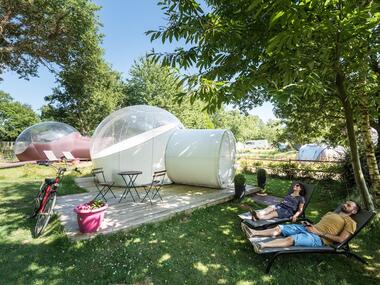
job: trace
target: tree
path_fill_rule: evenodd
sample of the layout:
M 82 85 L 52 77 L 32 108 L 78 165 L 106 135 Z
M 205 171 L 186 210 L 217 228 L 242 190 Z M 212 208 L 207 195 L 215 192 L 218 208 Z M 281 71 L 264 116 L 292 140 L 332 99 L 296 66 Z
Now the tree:
M 272 145 L 278 145 L 279 143 L 283 143 L 287 141 L 285 140 L 281 141 L 281 136 L 284 132 L 284 127 L 280 120 L 275 119 L 277 120 L 270 119 L 265 125 L 265 126 L 263 131 L 264 135 L 263 137 L 267 139 Z
M 51 70 L 53 70 L 57 67 L 66 65 L 81 54 L 97 47 L 99 38 L 100 37 L 97 33 L 98 24 L 95 13 L 99 7 L 87 0 L 60 0 L 38 1 L 14 0 L 0 0 L 0 76 L 4 71 L 9 70 L 15 71 L 22 77 L 26 78 L 37 75 L 38 65 L 43 64 Z
M 344 117 L 345 126 L 350 147 L 356 183 L 366 208 L 373 208 L 373 203 L 362 174 L 357 145 L 353 104 L 360 94 L 355 93 L 348 89 L 350 75 L 359 72 L 358 65 L 369 56 L 368 48 L 374 45 L 373 29 L 377 27 L 380 19 L 379 4 L 372 1 L 312 0 L 290 1 L 263 1 L 259 0 L 245 1 L 239 0 L 231 1 L 211 0 L 206 2 L 209 8 L 205 12 L 196 0 L 166 0 L 159 2 L 168 19 L 168 24 L 157 31 L 148 31 L 152 41 L 161 37 L 162 42 L 183 39 L 189 46 L 185 48 L 178 48 L 172 53 L 161 54 L 157 53 L 152 55 L 155 60 L 162 58 L 162 64 L 180 65 L 185 68 L 196 67 L 199 71 L 194 75 L 189 75 L 184 78 L 192 96 L 196 96 L 208 102 L 209 108 L 217 108 L 224 102 L 238 102 L 247 97 L 258 102 L 268 95 L 276 101 L 304 102 L 305 106 L 315 103 L 318 98 L 332 99 L 336 101 Z
M 219 110 L 212 115 L 212 120 L 216 128 L 227 129 L 231 130 L 235 137 L 237 141 L 243 142 L 249 140 L 266 138 L 265 130 L 265 125 L 258 116 L 244 115 L 237 110 L 226 111 L 222 108 L 223 109 Z
M 123 105 L 126 106 L 138 104 L 146 104 L 163 108 L 172 113 L 188 128 L 213 128 L 214 126 L 207 112 L 203 111 L 205 105 L 199 100 L 191 100 L 188 98 L 178 102 L 178 96 L 184 91 L 177 79 L 178 75 L 176 71 L 168 67 L 162 67 L 151 60 L 142 57 L 139 61 L 135 62 L 130 71 L 130 79 L 127 80 L 127 85 Z
M 8 94 L 0 90 L 0 141 L 14 141 L 21 132 L 26 128 L 38 122 L 39 118 L 29 105 L 24 104 L 14 101 L 12 97 Z
M 74 62 L 70 65 L 68 65 L 60 72 L 58 81 L 59 86 L 53 89 L 53 94 L 44 98 L 49 103 L 42 108 L 42 119 L 52 119 L 67 123 L 78 129 L 83 134 L 90 135 L 101 121 L 121 104 L 123 93 L 125 87 L 123 82 L 121 81 L 120 74 L 114 71 L 101 59 L 100 54 L 96 55 L 89 60 L 85 59 Z

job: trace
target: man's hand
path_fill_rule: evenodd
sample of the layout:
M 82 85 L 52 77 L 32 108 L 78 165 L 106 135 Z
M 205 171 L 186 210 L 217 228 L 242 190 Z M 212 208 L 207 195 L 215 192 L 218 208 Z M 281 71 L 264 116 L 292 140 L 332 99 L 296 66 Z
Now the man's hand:
M 313 233 L 319 236 L 323 235 L 322 234 L 322 232 L 321 232 L 316 228 L 314 226 L 310 224 L 307 226 L 306 225 L 306 230 L 309 232 Z
M 298 217 L 295 215 L 291 217 L 291 220 L 293 223 L 296 222 L 296 221 Z

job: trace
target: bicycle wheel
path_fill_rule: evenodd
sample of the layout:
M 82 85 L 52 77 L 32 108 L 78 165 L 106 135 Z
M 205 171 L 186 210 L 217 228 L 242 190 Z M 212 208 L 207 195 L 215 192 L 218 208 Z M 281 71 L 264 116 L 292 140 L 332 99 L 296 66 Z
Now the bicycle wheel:
M 42 200 L 44 196 L 46 189 L 47 186 L 45 182 L 42 182 L 38 193 L 36 197 L 34 198 L 33 203 L 33 209 L 32 213 L 30 217 L 32 218 L 36 216 Z
M 53 213 L 53 209 L 56 201 L 56 194 L 57 193 L 53 192 L 52 193 L 51 192 L 44 208 L 41 212 L 37 214 L 37 219 L 36 224 L 34 230 L 34 237 L 36 238 L 40 236 L 46 227 L 49 221 L 49 220 Z

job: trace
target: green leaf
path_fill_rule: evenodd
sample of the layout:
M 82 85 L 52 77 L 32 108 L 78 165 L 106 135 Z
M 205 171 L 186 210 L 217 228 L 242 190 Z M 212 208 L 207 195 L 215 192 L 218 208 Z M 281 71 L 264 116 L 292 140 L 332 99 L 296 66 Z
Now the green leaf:
M 280 11 L 278 12 L 272 16 L 271 20 L 270 21 L 270 27 L 271 29 L 274 25 L 285 13 L 284 11 Z

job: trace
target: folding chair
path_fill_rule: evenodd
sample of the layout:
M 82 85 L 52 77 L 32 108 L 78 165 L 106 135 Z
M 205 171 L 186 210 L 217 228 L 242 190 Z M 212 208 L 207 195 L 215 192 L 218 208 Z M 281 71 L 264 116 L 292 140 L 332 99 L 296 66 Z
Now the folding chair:
M 50 161 L 53 162 L 57 162 L 61 160 L 57 158 L 53 151 L 48 150 L 44 150 L 43 152 L 47 158 L 49 162 Z
M 261 220 L 253 221 L 252 218 L 251 214 L 249 212 L 238 215 L 244 222 L 247 226 L 253 229 L 265 229 L 269 227 L 274 227 L 275 225 L 291 221 L 291 218 L 276 218 L 265 220 Z M 295 181 L 296 182 L 293 182 L 290 188 L 289 192 L 292 191 L 294 184 L 300 184 L 304 185 L 305 189 L 305 196 L 304 194 L 305 202 L 303 210 L 303 211 L 299 217 L 298 220 L 307 220 L 306 213 L 307 206 L 309 205 L 314 189 L 314 185 L 304 183 Z
M 77 159 L 70 153 L 72 152 L 66 151 L 62 151 L 63 156 L 64 156 L 67 161 L 73 161 Z
M 163 170 L 159 171 L 155 171 L 153 175 L 152 181 L 151 183 L 147 185 L 143 185 L 144 189 L 146 193 L 141 202 L 144 202 L 145 198 L 148 197 L 150 201 L 151 205 L 152 203 L 153 198 L 154 199 L 156 195 L 162 200 L 162 198 L 159 192 L 164 182 L 164 179 L 166 175 L 166 170 Z M 148 195 L 151 193 L 153 194 L 152 198 Z
M 350 248 L 349 243 L 371 220 L 375 215 L 376 213 L 365 210 L 361 210 L 356 214 L 351 217 L 357 222 L 357 228 L 354 234 L 340 244 L 324 245 L 320 247 L 308 247 L 294 246 L 283 248 L 264 248 L 260 250 L 257 254 L 265 254 L 272 255 L 267 265 L 266 269 L 266 273 L 269 273 L 272 265 L 277 257 L 281 255 L 290 254 L 316 253 L 323 254 L 342 254 L 348 257 L 353 257 L 362 263 L 367 264 L 365 260 L 355 253 L 352 252 Z M 254 237 L 249 239 L 251 244 L 273 240 L 273 238 L 263 237 Z
M 103 169 L 101 168 L 94 168 L 91 172 L 94 178 L 94 182 L 96 187 L 99 193 L 95 196 L 94 200 L 97 199 L 100 195 L 105 200 L 103 201 L 107 201 L 106 197 L 105 197 L 108 192 L 111 192 L 115 199 L 116 197 L 114 193 L 111 188 L 114 184 L 114 182 L 106 181 Z

